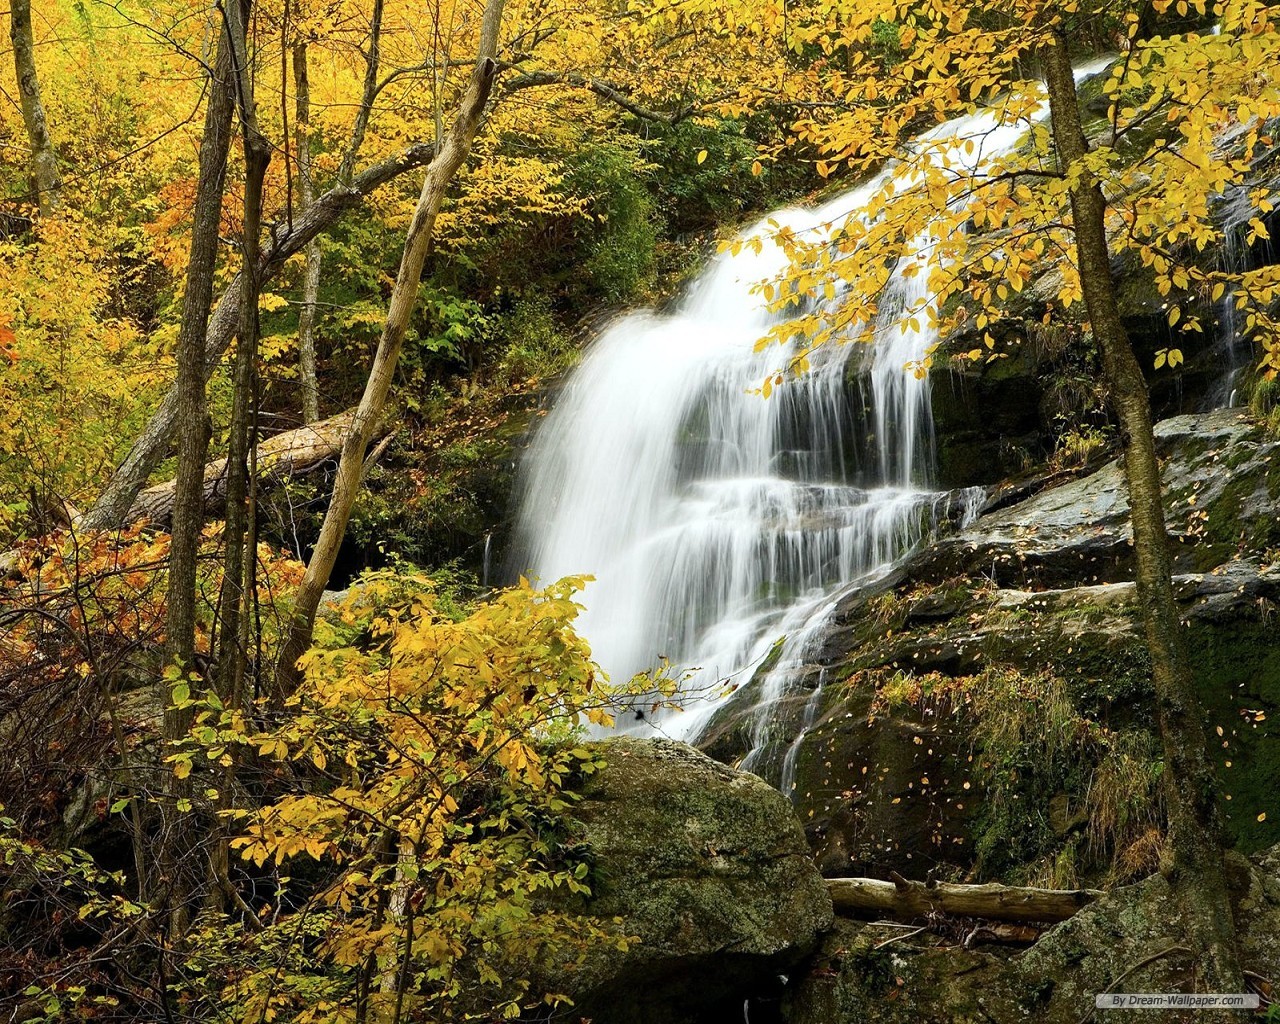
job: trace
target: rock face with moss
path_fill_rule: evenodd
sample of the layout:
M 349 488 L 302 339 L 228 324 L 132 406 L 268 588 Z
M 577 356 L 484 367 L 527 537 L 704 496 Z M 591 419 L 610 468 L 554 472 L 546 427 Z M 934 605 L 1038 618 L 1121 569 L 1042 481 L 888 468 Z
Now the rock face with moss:
M 1135 885 L 1116 890 L 1049 931 L 1024 952 L 1009 957 L 988 947 L 966 948 L 958 935 L 883 944 L 898 933 L 873 924 L 841 921 L 807 972 L 787 994 L 783 1017 L 790 1024 L 1013 1024 L 1033 1020 L 1041 1024 L 1077 1024 L 1091 1018 L 1097 993 L 1195 992 L 1193 959 L 1183 944 L 1182 908 L 1158 873 Z M 1280 970 L 1280 847 L 1248 860 L 1237 855 L 1230 859 L 1229 872 L 1242 963 L 1259 978 L 1275 977 Z M 1106 1010 L 1094 1018 L 1111 1022 L 1133 1020 L 1196 1021 L 1198 1013 Z
M 832 921 L 831 899 L 812 864 L 803 833 L 784 799 L 756 777 L 727 768 L 681 743 L 620 738 L 607 744 L 607 767 L 591 780 L 573 814 L 595 859 L 591 899 L 577 909 L 607 922 L 619 917 L 618 930 L 637 939 L 624 953 L 611 947 L 589 950 L 582 966 L 542 983 L 574 997 L 571 1020 L 580 1016 L 611 1024 L 673 1024 L 741 1019 L 744 999 L 777 991 L 781 977 L 812 951 Z
M 1149 666 L 1136 620 L 1125 492 L 1119 467 L 1112 463 L 1086 476 L 1040 477 L 989 501 L 987 515 L 917 552 L 886 578 L 846 595 L 798 686 L 774 711 L 774 745 L 763 774 L 778 784 L 783 753 L 801 730 L 811 700 L 818 709 L 794 751 L 794 799 L 825 874 L 974 876 L 1064 885 L 1132 881 L 1154 869 L 1160 854 L 1160 755 L 1150 716 Z M 1280 841 L 1280 822 L 1265 817 L 1280 764 L 1280 653 L 1272 642 L 1280 586 L 1280 444 L 1238 410 L 1169 419 L 1158 426 L 1179 591 L 1203 704 L 1217 733 L 1230 831 L 1240 848 L 1251 852 Z M 757 679 L 716 718 L 704 744 L 710 753 L 731 763 L 751 745 L 747 711 Z

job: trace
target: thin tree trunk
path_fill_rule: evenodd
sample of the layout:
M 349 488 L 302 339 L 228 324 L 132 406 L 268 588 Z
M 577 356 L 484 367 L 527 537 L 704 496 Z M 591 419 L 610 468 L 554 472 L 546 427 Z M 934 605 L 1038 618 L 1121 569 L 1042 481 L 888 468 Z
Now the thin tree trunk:
M 1164 776 L 1169 812 L 1169 836 L 1174 858 L 1173 884 L 1182 899 L 1189 939 L 1199 957 L 1201 985 L 1209 991 L 1239 992 L 1242 978 L 1235 948 L 1233 917 L 1223 869 L 1221 826 L 1216 802 L 1217 782 L 1208 756 L 1201 709 L 1181 634 L 1182 624 L 1172 585 L 1172 567 L 1147 386 L 1119 314 L 1105 228 L 1106 201 L 1098 182 L 1087 174 L 1078 178 L 1071 191 L 1071 205 L 1082 289 L 1091 326 L 1102 353 L 1103 369 L 1121 429 L 1135 553 L 1137 594 L 1152 666 L 1158 724 L 1164 752 Z M 1076 164 L 1088 153 L 1065 36 L 1060 35 L 1044 54 L 1054 141 L 1062 171 Z
M 30 0 L 12 0 L 10 14 L 11 24 L 10 31 L 22 112 L 30 145 L 30 161 L 39 210 L 42 216 L 49 216 L 58 206 L 61 181 L 56 155 L 47 124 L 35 61 Z
M 241 632 L 241 610 L 248 587 L 245 544 L 247 530 L 248 462 L 252 440 L 250 436 L 258 329 L 259 264 L 264 182 L 272 149 L 259 130 L 248 47 L 246 14 L 237 3 L 228 5 L 228 30 L 235 43 L 235 88 L 245 159 L 245 182 L 243 204 L 240 324 L 234 378 L 235 383 L 226 468 L 227 494 L 224 533 L 224 573 L 219 597 L 220 629 L 217 657 L 220 695 L 225 702 L 242 689 L 246 638 Z
M 318 388 L 314 332 L 314 324 L 322 261 L 319 240 L 314 240 L 307 245 L 302 302 L 299 319 L 299 372 L 303 423 L 308 424 L 319 420 Z M 295 87 L 295 140 L 301 208 L 304 212 L 313 204 L 315 192 L 312 174 L 310 100 L 306 41 L 301 41 L 293 49 L 293 64 Z
M 381 48 L 380 44 L 384 5 L 384 0 L 374 0 L 370 22 L 369 46 L 366 56 L 366 67 L 362 90 L 361 101 L 357 109 L 347 147 L 342 157 L 338 172 L 338 180 L 343 183 L 350 182 L 354 173 L 355 163 L 363 143 L 375 99 L 378 93 L 378 74 L 380 67 Z M 436 144 L 440 141 L 437 131 Z
M 356 177 L 349 186 L 340 184 L 326 191 L 293 223 L 292 228 L 277 235 L 264 250 L 259 261 L 259 285 L 265 284 L 281 270 L 287 260 L 305 247 L 378 187 L 406 172 L 430 163 L 435 152 L 432 143 L 415 143 L 396 156 L 375 164 Z M 115 529 L 124 524 L 135 499 L 165 455 L 183 409 L 183 394 L 176 381 L 91 509 L 76 522 L 79 529 Z M 238 328 L 243 277 L 237 273 L 220 298 L 208 322 L 203 364 L 203 381 L 208 381 Z
M 167 663 L 176 666 L 184 676 L 192 671 L 194 660 L 197 561 L 204 517 L 204 471 L 210 432 L 205 391 L 205 350 L 209 307 L 211 302 L 233 109 L 230 75 L 232 56 L 225 31 L 220 36 L 199 154 L 199 171 L 181 323 L 177 348 L 177 379 L 174 386 L 178 423 L 178 455 L 165 618 Z M 160 862 L 167 889 L 168 928 L 171 940 L 181 943 L 191 914 L 189 898 L 198 880 L 196 837 L 179 809 L 180 801 L 190 796 L 190 780 L 171 777 L 161 807 Z M 171 693 L 166 692 L 162 734 L 167 741 L 181 740 L 190 728 L 191 710 L 174 706 Z
M 205 351 L 233 110 L 230 76 L 231 55 L 224 32 L 220 40 L 199 155 L 199 173 L 181 322 L 177 347 L 176 411 L 178 422 L 178 454 L 167 599 L 166 630 L 168 661 L 176 661 L 184 672 L 191 670 L 194 650 L 196 557 L 203 521 L 203 480 L 210 431 L 205 392 Z M 166 715 L 166 735 L 173 738 L 186 734 L 178 719 Z
M 215 655 L 218 694 L 227 708 L 241 707 L 248 656 L 249 624 L 247 615 L 255 571 L 248 510 L 250 435 L 254 415 L 256 362 L 259 331 L 258 302 L 260 287 L 258 273 L 264 182 L 272 150 L 258 128 L 247 26 L 248 4 L 237 1 L 226 6 L 228 34 L 233 43 L 235 92 L 245 161 L 241 243 L 242 280 L 239 336 L 235 362 L 233 408 L 228 444 L 223 574 L 218 601 L 219 625 Z M 226 831 L 216 825 L 210 838 L 210 865 L 209 904 L 217 909 L 236 894 L 230 880 L 230 847 Z M 233 753 L 218 798 L 219 809 L 226 810 L 235 787 L 235 762 Z
M 294 609 L 277 668 L 277 690 L 281 695 L 295 688 L 297 677 L 296 662 L 310 645 L 315 614 L 334 565 L 360 484 L 365 452 L 385 404 L 416 297 L 438 210 L 448 185 L 469 154 L 498 69 L 494 59 L 504 0 L 487 0 L 482 24 L 478 61 L 467 88 L 457 106 L 450 131 L 429 166 L 408 232 L 399 272 L 391 295 L 388 314 L 369 377 L 343 448 L 331 500 L 303 580 L 296 595 Z

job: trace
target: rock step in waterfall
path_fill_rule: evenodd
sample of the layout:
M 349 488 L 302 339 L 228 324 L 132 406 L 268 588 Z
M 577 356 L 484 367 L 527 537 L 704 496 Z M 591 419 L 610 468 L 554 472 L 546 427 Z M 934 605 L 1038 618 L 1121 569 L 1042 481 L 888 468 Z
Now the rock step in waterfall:
M 787 693 L 843 587 L 886 571 L 944 519 L 973 515 L 982 493 L 950 494 L 932 489 L 933 442 L 929 382 L 904 370 L 938 341 L 927 316 L 933 245 L 927 231 L 917 240 L 916 253 L 901 260 L 881 299 L 875 345 L 827 345 L 813 354 L 811 372 L 765 399 L 752 391 L 786 359 L 776 346 L 757 351 L 755 345 L 777 322 L 758 286 L 785 274 L 788 259 L 772 238 L 780 228 L 831 238 L 850 217 L 873 219 L 868 201 L 899 169 L 891 165 L 864 184 L 816 208 L 780 210 L 745 233 L 762 244 L 717 256 L 672 311 L 628 313 L 601 332 L 535 437 L 526 461 L 518 528 L 519 568 L 542 580 L 590 573 L 580 625 L 598 661 L 614 680 L 624 680 L 666 658 L 677 671 L 694 670 L 686 686 L 685 710 L 647 716 L 642 708 L 619 714 L 619 727 L 693 740 L 716 708 L 715 695 L 744 684 L 768 658 L 753 720 L 753 747 L 743 765 L 785 785 L 789 747 L 773 734 L 770 708 Z M 949 166 L 971 173 L 1020 144 L 1028 122 L 1002 125 L 995 110 L 983 110 L 939 126 L 920 138 Z M 1081 77 L 1102 71 L 1105 59 L 1082 70 Z M 903 312 L 912 313 L 921 327 L 905 326 Z

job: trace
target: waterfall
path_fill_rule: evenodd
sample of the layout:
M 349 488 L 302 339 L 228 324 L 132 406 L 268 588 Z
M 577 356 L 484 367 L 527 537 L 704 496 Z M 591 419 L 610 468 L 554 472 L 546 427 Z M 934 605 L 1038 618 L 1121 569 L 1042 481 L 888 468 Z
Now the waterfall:
M 1242 372 L 1249 363 L 1249 351 L 1252 347 L 1245 337 L 1236 306 L 1237 291 L 1229 287 L 1219 301 L 1214 333 L 1221 372 L 1216 384 L 1207 392 L 1202 406 L 1205 411 L 1240 405 L 1239 385 Z M 1251 249 L 1246 239 L 1250 219 L 1258 215 L 1245 186 L 1232 186 L 1223 197 L 1221 267 L 1230 274 L 1240 274 L 1254 266 L 1274 264 L 1276 253 L 1271 239 L 1257 239 Z
M 789 690 L 820 637 L 844 587 L 886 571 L 929 531 L 951 498 L 932 489 L 933 445 L 929 382 L 903 370 L 938 340 L 929 326 L 927 284 L 935 243 L 926 230 L 884 290 L 874 345 L 827 345 L 814 352 L 810 373 L 764 397 L 749 392 L 786 359 L 775 346 L 757 352 L 754 345 L 776 322 L 758 286 L 784 274 L 788 260 L 772 239 L 783 227 L 828 238 L 851 216 L 873 219 L 868 200 L 899 170 L 891 165 L 862 185 L 815 209 L 785 209 L 749 229 L 743 238 L 762 243 L 716 257 L 671 311 L 631 313 L 618 319 L 595 339 L 537 433 L 525 462 L 517 535 L 521 569 L 543 580 L 590 572 L 579 625 L 600 665 L 618 682 L 666 658 L 679 670 L 694 670 L 689 695 L 745 683 L 768 657 L 772 664 L 759 681 L 746 766 L 796 759 L 774 732 L 773 706 Z M 1001 125 L 995 112 L 980 111 L 927 132 L 920 144 L 943 148 L 949 165 L 973 171 L 1019 144 L 1027 125 Z M 715 699 L 690 699 L 684 711 L 648 716 L 641 711 L 619 714 L 619 728 L 655 728 L 672 737 L 694 738 L 716 708 Z M 901 326 L 902 312 L 918 313 L 919 329 Z M 806 708 L 807 729 L 819 707 L 815 693 Z

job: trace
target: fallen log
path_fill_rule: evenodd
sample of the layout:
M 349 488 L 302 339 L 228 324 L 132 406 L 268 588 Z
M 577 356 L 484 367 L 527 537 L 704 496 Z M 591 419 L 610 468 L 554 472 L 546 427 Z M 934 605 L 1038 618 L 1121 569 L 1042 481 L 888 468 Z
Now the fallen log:
M 259 488 L 268 488 L 283 481 L 304 475 L 339 457 L 354 414 L 354 408 L 324 420 L 279 433 L 259 443 L 256 464 Z M 140 491 L 124 523 L 130 524 L 145 520 L 155 527 L 167 530 L 171 523 L 176 481 L 171 480 Z M 225 503 L 226 459 L 219 459 L 207 465 L 204 478 L 205 515 L 217 515 Z M 375 429 L 374 437 L 385 439 L 366 456 L 365 472 L 384 452 L 398 414 L 393 410 L 384 415 Z M 21 548 L 13 548 L 0 553 L 0 578 L 8 577 L 19 569 Z M 74 530 L 88 525 L 85 517 L 77 515 L 72 510 L 66 513 Z
M 857 914 L 887 914 L 904 919 L 915 919 L 934 914 L 945 914 L 1007 921 L 1052 923 L 1068 919 L 1084 906 L 1103 895 L 1099 890 L 1059 890 L 1010 886 L 992 883 L 974 885 L 949 883 L 910 881 L 894 872 L 889 881 L 867 878 L 837 878 L 826 880 L 836 913 Z
M 258 487 L 267 487 L 305 474 L 339 457 L 356 410 L 352 409 L 326 419 L 276 434 L 258 444 L 256 460 Z M 153 526 L 167 529 L 171 523 L 176 481 L 171 480 L 140 491 L 125 520 L 131 523 L 145 519 Z M 222 508 L 225 498 L 227 459 L 220 459 L 206 465 L 204 479 L 204 496 L 206 515 L 216 515 Z M 376 429 L 375 437 L 383 437 L 390 433 L 394 418 L 385 416 Z

